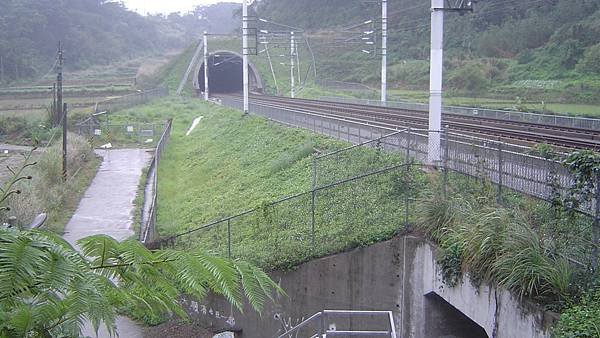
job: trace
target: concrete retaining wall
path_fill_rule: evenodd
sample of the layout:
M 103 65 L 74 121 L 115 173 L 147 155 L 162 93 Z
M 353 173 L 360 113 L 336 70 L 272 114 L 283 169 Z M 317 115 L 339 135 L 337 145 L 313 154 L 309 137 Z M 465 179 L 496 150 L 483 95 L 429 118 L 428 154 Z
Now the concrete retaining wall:
M 261 316 L 247 307 L 242 315 L 220 297 L 211 297 L 201 304 L 191 300 L 186 301 L 187 308 L 194 319 L 217 330 L 236 331 L 240 337 L 251 338 L 273 337 L 322 309 L 363 310 L 385 310 L 394 312 L 396 329 L 400 337 L 548 337 L 547 329 L 553 317 L 530 305 L 523 305 L 508 292 L 488 285 L 476 288 L 468 280 L 451 289 L 443 284 L 435 259 L 435 247 L 420 238 L 402 237 L 368 247 L 324 258 L 303 264 L 292 271 L 271 273 L 287 293 L 288 297 L 280 297 L 269 303 Z M 327 327 L 334 327 L 338 329 L 386 329 L 385 323 L 372 318 L 356 319 L 341 318 L 327 323 Z M 309 329 L 297 337 L 309 336 Z

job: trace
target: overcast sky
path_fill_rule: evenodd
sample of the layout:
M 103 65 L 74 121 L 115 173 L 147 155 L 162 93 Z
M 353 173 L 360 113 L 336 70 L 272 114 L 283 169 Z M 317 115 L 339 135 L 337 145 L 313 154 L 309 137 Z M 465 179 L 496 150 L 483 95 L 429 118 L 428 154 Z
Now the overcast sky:
M 199 5 L 205 4 L 206 5 L 221 2 L 243 2 L 240 0 L 225 0 L 227 1 L 219 0 L 123 0 L 128 9 L 134 10 L 142 14 L 148 14 L 164 13 L 166 14 L 174 12 L 186 12 Z

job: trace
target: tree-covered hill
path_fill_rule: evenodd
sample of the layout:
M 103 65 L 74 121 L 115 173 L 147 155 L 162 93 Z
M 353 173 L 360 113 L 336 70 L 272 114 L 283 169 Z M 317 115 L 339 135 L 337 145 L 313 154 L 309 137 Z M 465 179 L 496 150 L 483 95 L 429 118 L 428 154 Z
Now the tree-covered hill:
M 167 16 L 158 15 L 145 17 L 128 10 L 119 2 L 103 0 L 0 0 L 0 84 L 5 84 L 19 80 L 29 80 L 48 71 L 55 59 L 57 44 L 60 39 L 64 46 L 67 69 L 81 68 L 93 64 L 106 64 L 113 61 L 187 46 L 192 39 L 198 39 L 204 29 L 231 29 L 234 21 L 233 12 L 240 5 L 229 3 L 197 8 L 193 11 L 184 15 L 174 14 Z
M 447 88 L 462 91 L 486 90 L 514 94 L 511 88 L 533 85 L 562 92 L 578 90 L 579 98 L 568 93 L 566 100 L 593 102 L 593 91 L 600 91 L 600 0 L 479 0 L 473 13 L 463 14 L 447 13 L 445 27 L 446 72 Z M 331 44 L 334 36 L 339 35 L 342 29 L 381 16 L 378 1 L 351 0 L 258 0 L 256 7 L 259 16 L 306 29 L 311 33 L 319 58 L 319 69 L 321 77 L 374 84 L 379 80 L 376 70 L 379 60 L 359 52 L 362 48 L 355 45 Z M 390 79 L 396 86 L 428 88 L 428 71 L 430 22 L 430 1 L 388 0 L 390 35 L 389 39 Z

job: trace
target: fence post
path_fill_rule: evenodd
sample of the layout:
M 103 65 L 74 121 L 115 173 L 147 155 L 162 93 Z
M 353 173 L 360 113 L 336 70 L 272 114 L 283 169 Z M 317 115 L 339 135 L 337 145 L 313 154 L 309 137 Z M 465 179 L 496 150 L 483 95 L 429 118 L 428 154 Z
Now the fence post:
M 598 245 L 600 244 L 600 172 L 596 174 L 595 205 L 595 214 L 592 232 L 593 249 L 592 252 L 593 257 L 592 258 L 592 262 L 594 271 L 596 271 L 598 267 L 598 259 L 599 249 Z
M 314 250 L 316 242 L 315 229 L 315 225 L 316 221 L 315 219 L 316 199 L 317 177 L 317 159 L 316 155 L 313 159 L 312 168 L 312 182 L 311 205 L 311 233 L 312 249 Z
M 407 138 L 406 155 L 406 160 L 407 162 L 410 161 L 410 152 L 411 134 L 411 129 L 409 126 L 407 133 Z
M 498 203 L 502 203 L 502 199 L 503 177 L 503 144 L 499 138 L 498 143 L 498 194 L 497 199 Z
M 443 190 L 444 198 L 448 197 L 447 196 L 448 174 L 448 167 L 449 145 L 449 125 L 446 125 L 444 130 L 445 146 L 444 150 L 443 167 L 444 175 Z
M 228 257 L 230 260 L 232 256 L 231 253 L 231 219 L 228 219 L 227 223 L 228 241 Z

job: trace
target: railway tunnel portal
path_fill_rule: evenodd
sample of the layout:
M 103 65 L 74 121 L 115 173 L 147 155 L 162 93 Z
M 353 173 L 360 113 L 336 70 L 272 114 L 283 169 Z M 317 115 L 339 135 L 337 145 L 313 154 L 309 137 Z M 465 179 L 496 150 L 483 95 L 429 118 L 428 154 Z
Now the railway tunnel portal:
M 208 60 L 208 72 L 209 94 L 227 94 L 243 92 L 243 62 L 242 55 L 233 51 L 219 50 L 210 54 Z M 255 65 L 249 62 L 249 86 L 251 92 L 255 92 L 262 93 L 264 89 L 263 81 Z M 204 74 L 206 66 L 203 58 L 198 64 L 196 70 L 196 75 L 194 78 L 194 87 L 198 95 L 204 94 L 205 82 Z

